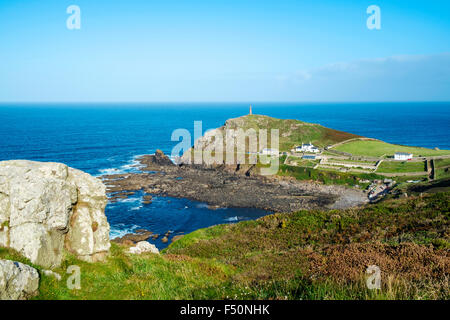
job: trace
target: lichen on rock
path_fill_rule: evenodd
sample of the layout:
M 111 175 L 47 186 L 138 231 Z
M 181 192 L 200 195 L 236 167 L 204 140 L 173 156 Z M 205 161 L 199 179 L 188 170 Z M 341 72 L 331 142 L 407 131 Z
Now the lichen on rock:
M 38 294 L 39 282 L 39 274 L 37 270 L 27 265 L 18 262 L 7 260 L 0 260 L 0 300 L 24 300 L 32 297 Z
M 60 266 L 64 250 L 71 252 L 81 259 L 90 262 L 101 260 L 107 255 L 110 246 L 109 239 L 109 226 L 104 211 L 107 202 L 105 187 L 100 180 L 93 177 L 88 174 L 59 163 L 46 163 L 23 160 L 0 161 L 0 246 L 13 248 L 36 264 L 49 268 Z

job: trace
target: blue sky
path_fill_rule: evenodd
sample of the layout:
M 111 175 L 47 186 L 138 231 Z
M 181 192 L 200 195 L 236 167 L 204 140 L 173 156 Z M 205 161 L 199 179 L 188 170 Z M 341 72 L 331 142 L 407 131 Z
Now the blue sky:
M 184 101 L 450 101 L 450 1 L 378 0 L 328 1 L 324 0 L 296 1 L 249 1 L 135 0 L 120 1 L 56 0 L 0 0 L 0 102 L 21 101 L 32 102 L 61 101 L 72 102 L 85 101 L 132 102 Z M 81 8 L 81 30 L 66 29 L 66 8 L 73 3 Z M 368 30 L 366 8 L 373 3 L 381 8 L 381 30 Z

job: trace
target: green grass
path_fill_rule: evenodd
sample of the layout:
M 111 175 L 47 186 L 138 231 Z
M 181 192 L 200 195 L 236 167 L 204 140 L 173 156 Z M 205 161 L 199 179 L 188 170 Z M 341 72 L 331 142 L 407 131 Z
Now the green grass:
M 249 115 L 238 118 L 227 120 L 227 129 L 236 129 L 240 128 L 244 130 L 253 129 L 257 132 L 261 129 L 268 129 L 268 139 L 270 144 L 270 129 L 279 129 L 279 151 L 290 151 L 293 147 L 301 144 L 302 142 L 307 143 L 311 142 L 317 146 L 324 147 L 339 142 L 358 137 L 357 135 L 352 134 L 324 127 L 320 125 L 303 122 L 298 120 L 286 119 L 278 119 L 261 115 Z
M 343 159 L 336 159 L 330 158 L 327 160 L 331 162 L 335 162 L 340 163 L 338 162 L 345 163 L 359 164 L 370 165 L 374 165 L 377 163 L 374 161 L 365 161 L 361 160 Z
M 450 178 L 450 168 L 439 168 L 435 169 L 435 179 L 441 179 Z
M 449 225 L 449 194 L 437 194 L 426 197 L 387 201 L 358 210 L 353 209 L 342 211 L 302 211 L 291 214 L 275 214 L 254 221 L 221 227 L 220 236 L 194 242 L 182 239 L 169 247 L 165 252 L 209 259 L 231 265 L 237 269 L 232 278 L 237 283 L 259 289 L 258 296 L 253 292 L 252 298 L 279 298 L 284 296 L 299 299 L 378 299 L 445 298 L 448 294 L 448 284 L 445 271 L 450 261 L 446 253 L 450 246 L 448 237 Z M 362 281 L 365 268 L 372 263 L 380 266 L 384 273 L 383 288 L 379 293 L 369 292 Z
M 301 157 L 289 156 L 288 162 L 291 163 L 295 163 L 295 165 L 301 167 L 312 168 L 316 166 L 319 162 L 319 161 L 303 159 Z M 284 163 L 284 161 L 280 161 L 280 163 Z
M 448 167 L 450 166 L 450 158 L 445 158 L 447 159 L 440 159 L 434 160 L 434 162 L 435 168 L 439 168 Z
M 59 282 L 42 274 L 42 268 L 35 266 L 41 274 L 40 293 L 35 299 L 448 299 L 448 281 L 449 249 L 450 193 L 440 193 L 421 197 L 385 201 L 358 209 L 323 211 L 301 211 L 290 214 L 273 214 L 257 220 L 217 226 L 198 230 L 173 243 L 160 254 L 129 255 L 125 253 L 125 248 L 113 243 L 108 260 L 104 263 L 85 263 L 69 255 L 65 256 L 62 266 L 54 270 L 63 276 L 63 281 Z M 365 270 L 369 264 L 376 264 L 382 271 L 382 289 L 377 291 L 368 290 L 365 284 Z M 66 281 L 69 275 L 65 273 L 69 265 L 78 265 L 81 270 L 81 290 L 71 290 L 66 287 Z M 11 249 L 0 248 L 0 258 L 30 263 Z
M 110 256 L 106 263 L 87 263 L 68 255 L 62 266 L 54 270 L 64 278 L 61 282 L 42 274 L 42 268 L 35 266 L 40 272 L 41 276 L 40 285 L 40 294 L 34 298 L 40 300 L 55 299 L 88 299 L 92 300 L 103 299 L 119 299 L 123 300 L 134 299 L 208 299 L 220 297 L 221 293 L 219 286 L 231 273 L 233 267 L 203 259 L 165 255 L 145 254 L 140 256 L 125 254 L 123 247 L 113 243 Z M 66 282 L 69 275 L 65 272 L 70 265 L 76 265 L 80 267 L 81 275 L 81 288 L 77 290 L 72 290 L 67 287 Z M 0 253 L 0 258 L 8 259 L 30 263 L 25 259 L 21 258 L 11 250 L 1 248 Z
M 388 173 L 397 173 L 418 172 L 422 172 L 426 170 L 426 167 L 425 162 L 420 162 L 400 161 L 383 161 L 379 166 L 377 170 L 377 172 Z
M 365 180 L 384 179 L 384 177 L 373 173 L 348 173 L 340 172 L 333 170 L 317 169 L 302 167 L 298 167 L 288 166 L 281 163 L 279 170 L 278 175 L 283 176 L 290 176 L 294 177 L 298 180 L 311 180 L 323 183 L 324 184 L 329 184 L 346 185 L 353 186 L 359 184 L 359 180 Z
M 448 155 L 450 154 L 450 150 L 435 150 L 417 147 L 413 147 L 396 145 L 383 142 L 379 141 L 371 141 L 373 140 L 363 141 L 359 140 L 357 141 L 353 141 L 337 146 L 335 150 L 344 152 L 360 156 L 380 157 L 384 155 L 393 156 L 397 152 L 407 152 L 412 153 L 414 157 L 421 156 L 431 156 Z

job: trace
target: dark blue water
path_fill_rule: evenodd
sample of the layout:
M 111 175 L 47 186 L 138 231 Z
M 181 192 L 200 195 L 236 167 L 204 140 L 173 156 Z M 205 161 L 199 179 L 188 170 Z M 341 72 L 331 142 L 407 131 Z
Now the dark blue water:
M 248 113 L 248 103 L 223 104 L 213 103 L 179 104 L 141 104 L 23 105 L 0 105 L 0 160 L 19 159 L 62 162 L 97 176 L 105 173 L 128 172 L 133 170 L 133 159 L 139 155 L 153 153 L 158 148 L 169 154 L 177 142 L 171 141 L 171 132 L 178 128 L 186 128 L 193 134 L 194 120 L 203 120 L 203 130 L 221 126 L 227 118 L 237 117 Z M 266 103 L 253 105 L 253 112 L 280 118 L 288 118 L 321 124 L 328 127 L 382 140 L 392 143 L 446 149 L 450 149 L 450 103 L 403 103 L 297 104 Z M 139 196 L 133 197 L 122 202 L 108 205 L 106 213 L 114 236 L 140 228 L 146 228 L 157 233 L 164 233 L 169 230 L 186 233 L 210 225 L 256 218 L 267 213 L 260 210 L 234 209 L 210 210 L 203 204 L 181 199 L 156 198 L 152 205 L 141 205 Z M 160 247 L 164 246 L 159 240 L 155 243 Z

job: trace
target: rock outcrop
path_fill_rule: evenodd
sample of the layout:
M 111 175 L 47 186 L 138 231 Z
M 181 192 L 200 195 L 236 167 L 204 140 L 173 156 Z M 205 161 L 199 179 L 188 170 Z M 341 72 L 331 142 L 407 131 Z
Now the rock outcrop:
M 367 202 L 367 195 L 362 191 L 335 185 L 325 185 L 308 181 L 299 181 L 292 177 L 275 176 L 262 176 L 255 173 L 251 167 L 246 165 L 225 166 L 207 167 L 198 165 L 160 166 L 153 166 L 150 173 L 145 172 L 148 158 L 153 156 L 143 156 L 137 160 L 143 164 L 143 173 L 131 173 L 103 176 L 103 181 L 106 185 L 108 193 L 115 194 L 126 191 L 131 192 L 143 191 L 145 194 L 189 199 L 207 203 L 211 209 L 232 207 L 245 208 L 256 208 L 274 212 L 294 212 L 306 209 L 342 209 L 361 205 Z M 168 240 L 169 236 L 162 234 L 160 239 Z M 118 243 L 125 239 L 116 239 Z
M 150 155 L 146 156 L 144 161 L 140 161 L 142 162 L 140 163 L 148 168 L 163 166 L 175 166 L 175 165 L 170 158 L 166 155 L 161 150 L 157 149 L 154 155 Z
M 140 254 L 149 252 L 152 253 L 159 254 L 159 250 L 157 249 L 155 245 L 148 243 L 150 242 L 144 241 L 140 241 L 142 242 L 138 242 L 136 246 L 132 247 L 129 248 L 128 252 L 134 254 Z
M 22 160 L 0 161 L 0 246 L 13 248 L 29 259 L 34 263 L 48 268 L 52 268 L 60 265 L 64 249 L 71 252 L 81 259 L 90 262 L 101 260 L 106 256 L 110 248 L 109 237 L 109 226 L 104 211 L 107 202 L 105 187 L 100 180 L 93 177 L 88 174 L 59 163 L 45 163 Z
M 32 297 L 38 294 L 39 282 L 39 275 L 37 270 L 27 265 L 18 262 L 7 260 L 0 260 L 0 300 L 24 300 Z
M 112 239 L 113 242 L 125 245 L 129 245 L 131 246 L 139 242 L 148 240 L 149 238 L 153 236 L 153 232 L 144 229 L 140 229 L 135 231 L 135 233 L 126 234 L 126 235 Z

